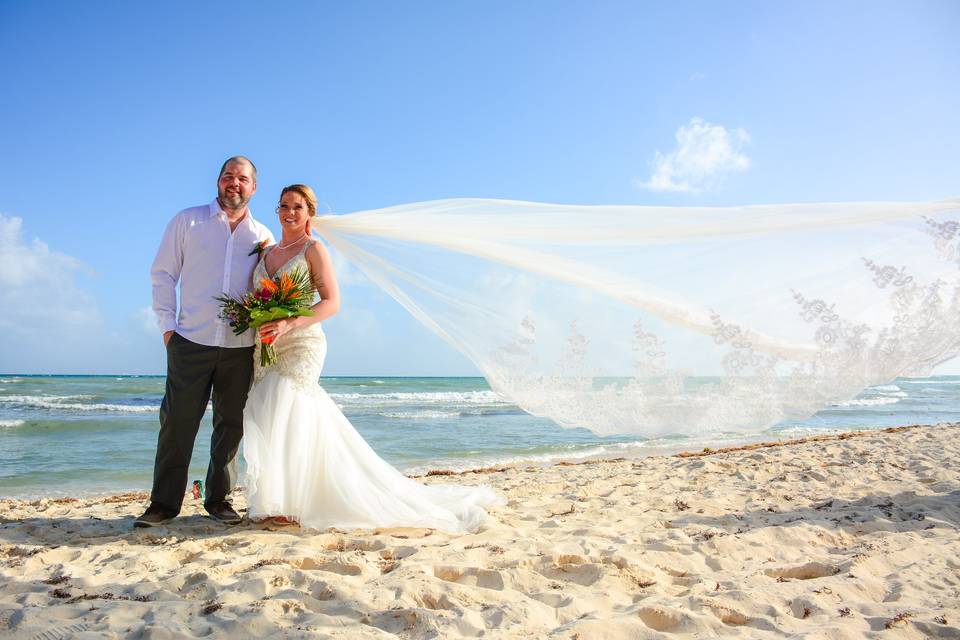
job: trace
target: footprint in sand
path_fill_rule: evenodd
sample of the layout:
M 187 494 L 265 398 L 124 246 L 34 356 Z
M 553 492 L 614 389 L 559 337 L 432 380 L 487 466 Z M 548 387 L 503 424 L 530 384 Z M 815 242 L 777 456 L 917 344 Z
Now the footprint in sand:
M 175 551 L 172 557 L 183 566 L 191 563 L 198 558 L 204 555 L 203 549 L 198 544 L 191 544 L 185 545 Z
M 301 558 L 298 563 L 296 560 L 291 562 L 292 565 L 304 570 L 310 570 L 325 571 L 342 575 L 355 576 L 363 574 L 363 568 L 356 564 L 332 560 L 308 558 Z
M 687 585 L 699 582 L 701 580 L 695 576 L 691 576 L 688 571 L 658 564 L 656 567 L 673 578 L 673 583 L 678 584 Z
M 79 623 L 66 626 L 53 627 L 42 632 L 32 637 L 32 640 L 65 640 L 85 631 L 90 625 L 90 623 Z
M 406 609 L 397 609 L 383 612 L 359 619 L 361 623 L 375 627 L 390 634 L 401 636 L 429 637 L 436 634 L 436 626 L 428 620 L 422 618 L 420 613 L 414 610 Z
M 391 559 L 381 558 L 378 563 L 380 570 L 381 574 L 385 574 L 390 573 L 395 570 L 400 566 L 399 562 Z
M 583 586 L 590 586 L 602 579 L 608 572 L 607 568 L 600 564 L 578 555 L 561 555 L 543 559 L 535 570 L 541 575 L 549 579 L 570 582 Z
M 309 592 L 310 596 L 321 601 L 326 601 L 335 598 L 336 594 L 335 590 L 325 582 L 319 581 L 310 586 Z
M 573 602 L 573 598 L 560 593 L 552 592 L 540 592 L 528 594 L 530 597 L 544 604 L 553 608 L 558 609 L 568 606 Z
M 434 566 L 434 576 L 442 580 L 469 586 L 473 586 L 500 591 L 505 588 L 503 577 L 499 572 L 475 567 Z
M 422 538 L 430 536 L 434 533 L 433 529 L 407 527 L 394 527 L 390 528 L 380 528 L 373 531 L 373 535 L 388 535 L 396 538 L 405 539 Z
M 740 611 L 728 605 L 714 601 L 708 601 L 703 603 L 708 610 L 725 624 L 735 626 L 741 626 L 746 624 L 750 621 L 749 617 Z
M 379 551 L 387 547 L 383 542 L 375 539 L 349 539 L 337 537 L 333 539 L 321 542 L 318 546 L 323 549 L 330 551 Z
M 401 546 L 399 547 L 387 548 L 380 550 L 378 554 L 382 562 L 385 561 L 399 561 L 414 555 L 420 550 L 416 547 L 410 546 Z
M 644 624 L 657 631 L 672 631 L 677 629 L 686 623 L 686 617 L 680 612 L 658 607 L 643 607 L 637 610 L 637 614 Z
M 826 577 L 836 575 L 841 570 L 837 566 L 819 562 L 810 562 L 805 564 L 789 567 L 775 567 L 764 570 L 764 573 L 768 576 L 776 578 L 806 580 Z
M 414 595 L 414 600 L 421 606 L 427 609 L 436 610 L 457 610 L 461 608 L 460 605 L 450 600 L 447 594 L 441 594 L 439 597 L 433 594 L 425 593 L 424 594 Z
M 205 572 L 195 572 L 187 576 L 184 580 L 183 584 L 179 587 L 178 591 L 189 598 L 196 599 L 210 599 L 215 597 L 216 593 L 215 584 L 211 584 L 211 576 Z
M 819 608 L 810 600 L 806 598 L 798 598 L 789 603 L 791 614 L 798 619 L 806 619 L 818 612 L 819 612 Z

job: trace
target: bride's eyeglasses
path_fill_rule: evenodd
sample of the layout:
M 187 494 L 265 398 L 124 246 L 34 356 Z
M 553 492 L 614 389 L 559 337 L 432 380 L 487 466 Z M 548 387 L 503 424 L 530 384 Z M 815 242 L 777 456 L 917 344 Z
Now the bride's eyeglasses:
M 282 204 L 276 207 L 276 213 L 285 213 L 290 212 L 299 213 L 305 211 L 306 207 L 302 205 L 296 205 L 292 207 Z

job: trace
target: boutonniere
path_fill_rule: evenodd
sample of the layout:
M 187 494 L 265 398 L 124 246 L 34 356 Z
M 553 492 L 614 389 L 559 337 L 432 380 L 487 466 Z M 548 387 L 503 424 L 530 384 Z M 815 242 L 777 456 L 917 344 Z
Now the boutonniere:
M 262 257 L 263 252 L 269 241 L 265 239 L 255 244 L 252 250 L 248 254 L 248 256 L 252 256 L 255 254 L 258 256 Z

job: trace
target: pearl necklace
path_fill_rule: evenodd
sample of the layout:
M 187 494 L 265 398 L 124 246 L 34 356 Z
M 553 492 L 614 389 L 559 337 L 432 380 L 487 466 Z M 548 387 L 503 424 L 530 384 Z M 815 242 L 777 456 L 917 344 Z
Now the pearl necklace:
M 308 237 L 306 234 L 292 243 L 286 245 L 278 244 L 277 247 L 278 249 L 283 250 L 294 246 L 299 243 L 304 239 Z

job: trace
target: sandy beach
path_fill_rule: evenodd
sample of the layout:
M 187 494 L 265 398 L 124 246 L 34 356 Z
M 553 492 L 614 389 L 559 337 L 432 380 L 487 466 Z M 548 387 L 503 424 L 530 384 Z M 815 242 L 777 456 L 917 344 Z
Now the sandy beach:
M 142 494 L 90 499 L 0 500 L 0 636 L 22 638 L 328 637 L 333 638 L 708 638 L 715 637 L 892 638 L 960 637 L 960 425 L 934 425 L 820 438 L 786 444 L 678 456 L 615 460 L 426 477 L 428 483 L 490 484 L 508 498 L 479 533 L 463 535 L 412 529 L 316 532 L 259 525 L 222 526 L 204 517 L 200 501 L 189 497 L 182 516 L 163 528 L 133 530 L 132 522 L 146 504 Z M 243 509 L 243 492 L 236 492 L 232 501 Z

